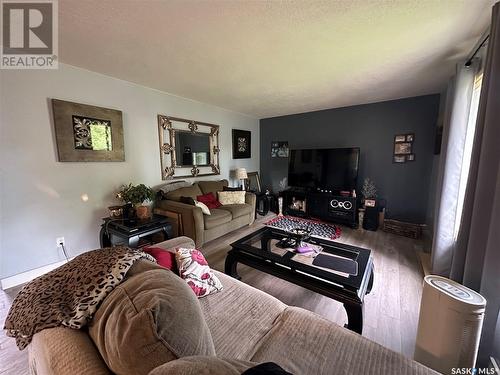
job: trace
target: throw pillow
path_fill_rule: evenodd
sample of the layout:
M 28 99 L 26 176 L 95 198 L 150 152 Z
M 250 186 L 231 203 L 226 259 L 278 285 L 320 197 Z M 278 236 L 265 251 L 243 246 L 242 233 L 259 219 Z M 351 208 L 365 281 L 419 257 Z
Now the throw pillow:
M 232 187 L 224 186 L 223 189 L 223 191 L 242 191 L 242 186 L 238 187 Z
M 181 196 L 179 200 L 180 200 L 181 203 L 183 203 L 191 205 L 195 205 L 195 200 L 191 197 Z
M 179 276 L 162 268 L 157 268 L 133 275 L 114 289 L 105 299 L 97 311 L 89 327 L 89 334 L 112 373 L 125 375 L 147 374 L 158 366 L 178 358 L 195 355 L 216 356 L 212 337 L 199 303 L 192 291 Z
M 222 205 L 237 204 L 244 204 L 245 202 L 245 196 L 246 192 L 244 191 L 224 191 L 222 192 L 218 192 L 218 195 L 219 201 Z
M 206 204 L 209 209 L 213 209 L 217 208 L 221 206 L 221 203 L 220 203 L 212 192 L 202 195 L 197 195 L 196 200 Z
M 164 249 L 156 247 L 148 247 L 143 249 L 143 251 L 149 254 L 154 257 L 159 265 L 172 271 L 176 272 L 177 267 L 176 266 L 175 254 Z
M 212 271 L 202 253 L 196 249 L 178 248 L 176 251 L 176 260 L 180 276 L 186 281 L 198 298 L 200 298 L 219 291 L 222 290 L 222 284 Z
M 207 215 L 211 215 L 211 213 L 207 205 L 202 202 L 196 201 L 194 201 L 195 206 L 200 207 L 203 213 L 203 214 Z

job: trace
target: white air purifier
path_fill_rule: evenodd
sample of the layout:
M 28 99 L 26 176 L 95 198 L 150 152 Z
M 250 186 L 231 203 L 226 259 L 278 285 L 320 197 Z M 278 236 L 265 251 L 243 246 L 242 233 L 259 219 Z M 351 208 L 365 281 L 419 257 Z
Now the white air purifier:
M 458 283 L 444 277 L 429 275 L 424 278 L 419 320 L 414 359 L 419 362 L 435 370 L 445 374 L 450 374 L 452 368 L 473 368 L 475 365 L 481 332 L 486 302 L 485 298 L 476 292 Z

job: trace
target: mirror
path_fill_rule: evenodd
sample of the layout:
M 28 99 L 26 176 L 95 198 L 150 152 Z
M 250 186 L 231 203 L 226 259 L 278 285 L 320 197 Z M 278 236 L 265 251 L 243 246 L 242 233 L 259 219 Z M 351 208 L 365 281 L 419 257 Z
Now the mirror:
M 179 167 L 206 166 L 210 165 L 210 145 L 209 134 L 194 133 L 183 131 L 175 131 L 175 142 L 177 146 L 175 150 L 177 163 Z
M 180 178 L 213 175 L 220 175 L 219 156 L 219 125 L 212 124 L 162 115 L 158 115 L 159 137 L 160 154 L 161 158 L 162 179 Z

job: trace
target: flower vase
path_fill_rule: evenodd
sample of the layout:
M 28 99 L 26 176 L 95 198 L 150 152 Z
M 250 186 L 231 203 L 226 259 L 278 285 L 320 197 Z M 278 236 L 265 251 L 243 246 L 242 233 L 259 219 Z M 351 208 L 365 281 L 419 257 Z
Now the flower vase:
M 145 220 L 150 218 L 150 211 L 148 206 L 140 204 L 142 205 L 136 205 L 136 215 L 139 220 Z

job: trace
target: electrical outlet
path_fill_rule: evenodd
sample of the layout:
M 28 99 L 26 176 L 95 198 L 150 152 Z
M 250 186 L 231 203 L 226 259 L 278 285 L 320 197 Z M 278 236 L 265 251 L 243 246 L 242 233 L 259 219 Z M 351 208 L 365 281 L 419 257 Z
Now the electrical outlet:
M 65 245 L 65 241 L 64 237 L 60 237 L 56 238 L 56 243 L 57 247 L 61 247 Z

